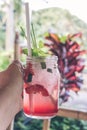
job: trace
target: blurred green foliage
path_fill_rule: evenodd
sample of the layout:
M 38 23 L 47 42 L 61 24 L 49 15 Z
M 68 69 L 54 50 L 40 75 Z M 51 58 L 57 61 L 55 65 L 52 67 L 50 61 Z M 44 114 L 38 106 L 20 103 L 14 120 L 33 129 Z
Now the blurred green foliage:
M 2 30 L 0 30 L 0 50 L 2 50 L 5 46 L 5 32 Z
M 87 121 L 72 119 L 71 118 L 59 117 L 58 116 L 51 119 L 51 124 L 49 130 L 87 130 Z M 24 115 L 21 111 L 20 113 L 16 115 L 15 119 L 14 130 L 42 130 L 43 124 L 43 120 L 28 118 L 25 116 Z
M 8 66 L 10 63 L 10 55 L 5 52 L 1 51 L 3 52 L 0 52 L 0 71 L 5 70 Z
M 87 39 L 86 34 L 87 36 L 87 24 L 83 21 L 74 15 L 71 14 L 68 10 L 60 8 L 55 8 L 56 7 L 52 8 L 49 8 L 36 11 L 33 11 L 32 14 L 32 22 L 34 25 L 34 26 L 36 37 L 43 37 L 43 34 L 46 32 L 54 32 L 59 35 L 61 36 L 65 36 L 67 34 L 72 34 L 80 32 L 82 32 L 83 35 L 82 40 L 82 44 L 85 48 L 86 50 L 87 48 L 87 44 L 86 46 Z

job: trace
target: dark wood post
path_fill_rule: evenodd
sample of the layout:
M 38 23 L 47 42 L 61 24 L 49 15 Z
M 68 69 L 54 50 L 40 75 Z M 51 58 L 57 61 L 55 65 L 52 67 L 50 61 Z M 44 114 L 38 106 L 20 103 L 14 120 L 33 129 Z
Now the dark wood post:
M 19 33 L 17 32 L 15 32 L 15 36 L 14 47 L 14 60 L 19 60 L 20 58 L 20 51 L 19 38 Z

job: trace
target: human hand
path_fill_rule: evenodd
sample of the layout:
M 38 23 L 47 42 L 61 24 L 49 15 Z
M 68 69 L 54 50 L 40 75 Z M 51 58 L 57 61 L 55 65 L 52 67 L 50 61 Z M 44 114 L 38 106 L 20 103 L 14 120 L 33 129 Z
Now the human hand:
M 17 60 L 15 60 L 11 63 L 13 64 L 10 64 L 8 68 L 5 70 L 1 72 L 0 73 L 0 89 L 7 86 L 10 82 L 11 83 L 17 79 L 20 80 L 18 79 L 22 78 L 23 74 L 23 69 L 22 64 Z M 18 74 L 18 78 L 17 76 Z
M 22 108 L 22 98 L 21 93 L 22 95 L 23 79 L 23 71 L 22 73 L 23 69 L 21 63 L 19 61 L 15 61 L 4 71 L 0 72 L 0 128 L 1 130 L 5 130 L 7 128 L 11 121 L 14 117 Z

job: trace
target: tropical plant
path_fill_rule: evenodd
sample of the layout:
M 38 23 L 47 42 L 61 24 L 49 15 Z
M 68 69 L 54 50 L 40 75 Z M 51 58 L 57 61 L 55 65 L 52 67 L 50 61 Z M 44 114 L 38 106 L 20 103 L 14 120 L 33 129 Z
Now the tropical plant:
M 83 50 L 81 49 L 81 45 L 77 42 L 75 38 L 80 38 L 82 37 L 82 33 L 79 33 L 71 35 L 70 34 L 66 36 L 59 36 L 56 34 L 51 33 L 47 33 L 45 37 L 47 40 L 45 44 L 48 48 L 49 46 L 49 51 L 50 51 L 55 55 L 58 57 L 58 68 L 60 72 L 61 76 L 61 80 L 60 95 L 60 99 L 62 99 L 62 103 L 63 102 L 67 101 L 69 96 L 71 95 L 69 93 L 71 89 L 72 90 L 76 93 L 80 90 L 81 86 L 82 86 L 83 80 L 80 74 L 81 74 L 85 66 L 83 57 L 82 56 L 83 54 L 87 54 L 87 50 Z

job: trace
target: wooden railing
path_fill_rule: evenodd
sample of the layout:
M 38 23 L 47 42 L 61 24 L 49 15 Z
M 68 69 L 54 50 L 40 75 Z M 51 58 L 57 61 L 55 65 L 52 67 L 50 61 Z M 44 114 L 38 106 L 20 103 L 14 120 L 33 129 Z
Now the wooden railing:
M 83 120 L 87 120 L 87 112 L 83 112 L 78 110 L 72 110 L 64 108 L 60 108 L 57 114 L 57 116 L 66 117 L 72 118 L 80 120 L 80 119 Z M 49 130 L 50 124 L 50 119 L 45 119 L 47 120 L 43 120 L 43 130 Z
M 72 118 L 78 119 L 79 121 L 79 119 L 83 120 L 87 120 L 87 112 L 85 112 L 77 110 L 70 109 L 64 108 L 60 108 L 58 113 L 57 116 L 67 117 Z

